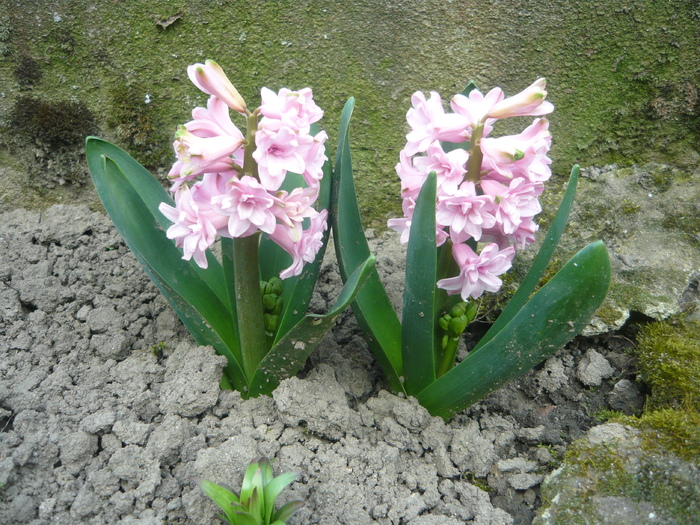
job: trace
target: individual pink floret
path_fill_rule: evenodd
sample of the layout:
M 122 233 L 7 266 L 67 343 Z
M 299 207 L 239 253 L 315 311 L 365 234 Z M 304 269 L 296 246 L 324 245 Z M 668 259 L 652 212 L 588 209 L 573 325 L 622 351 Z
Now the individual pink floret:
M 305 88 L 298 91 L 292 91 L 283 87 L 277 95 L 270 89 L 263 87 L 261 91 L 262 103 L 260 107 L 260 114 L 267 118 L 281 121 L 282 125 L 289 127 L 297 131 L 308 133 L 311 124 L 320 120 L 324 113 L 314 102 L 311 88 Z
M 227 218 L 216 213 L 204 202 L 198 202 L 193 198 L 193 194 L 187 186 L 182 186 L 176 194 L 176 206 L 172 207 L 165 203 L 159 205 L 160 212 L 174 224 L 168 228 L 166 234 L 168 238 L 174 240 L 177 247 L 183 249 L 183 259 L 188 260 L 193 258 L 200 267 L 206 269 L 208 265 L 206 257 L 206 250 L 214 243 L 218 230 L 225 225 Z
M 418 156 L 413 159 L 413 166 L 420 171 L 427 174 L 435 170 L 437 178 L 438 193 L 449 194 L 454 194 L 464 179 L 466 171 L 465 166 L 469 157 L 468 153 L 462 149 L 456 149 L 447 153 L 443 151 L 439 141 L 434 141 L 427 149 L 426 156 Z
M 235 178 L 229 181 L 226 193 L 212 198 L 212 204 L 217 211 L 228 218 L 228 232 L 231 237 L 236 238 L 243 237 L 254 234 L 258 229 L 267 233 L 271 233 L 275 230 L 276 219 L 272 209 L 277 201 L 255 178 L 248 176 L 243 176 L 240 180 Z
M 471 132 L 478 124 L 483 123 L 484 125 L 482 136 L 487 136 L 492 129 L 492 125 L 495 119 L 487 119 L 486 116 L 492 108 L 505 97 L 501 88 L 496 87 L 491 90 L 484 96 L 479 90 L 474 89 L 466 96 L 459 94 L 455 95 L 450 104 L 453 111 L 465 117 L 469 124 L 469 139 L 471 136 Z
M 231 157 L 241 146 L 244 138 L 236 136 L 217 136 L 205 138 L 199 137 L 190 132 L 183 126 L 179 126 L 173 146 L 179 162 L 178 169 L 174 165 L 169 174 L 170 178 L 188 178 L 208 172 L 220 171 L 224 168 L 233 170 L 233 162 Z
M 465 302 L 471 297 L 475 299 L 481 296 L 484 291 L 495 292 L 500 289 L 502 282 L 497 276 L 506 272 L 511 266 L 515 251 L 513 247 L 509 247 L 502 250 L 495 244 L 490 244 L 483 248 L 478 256 L 467 244 L 457 244 L 452 247 L 452 254 L 460 270 L 459 276 L 440 280 L 436 285 L 440 288 L 446 290 L 449 295 L 459 294 Z
M 429 145 L 435 141 L 461 142 L 466 140 L 469 123 L 464 116 L 454 113 L 445 114 L 440 95 L 436 92 L 431 92 L 430 99 L 426 100 L 424 94 L 420 92 L 415 92 L 411 99 L 413 106 L 407 113 L 407 120 L 412 130 L 407 136 L 407 144 L 405 149 L 409 155 L 426 151 Z
M 256 149 L 252 156 L 258 164 L 258 171 L 260 180 L 265 188 L 271 191 L 276 191 L 282 184 L 288 171 L 299 174 L 303 174 L 306 168 L 304 157 L 315 141 L 308 135 L 299 135 L 290 128 L 282 127 L 277 131 L 273 131 L 263 128 L 258 130 L 255 134 Z
M 523 218 L 531 218 L 541 212 L 541 207 L 537 198 L 542 192 L 543 188 L 542 184 L 529 182 L 522 178 L 512 179 L 508 187 L 494 180 L 481 180 L 481 187 L 485 195 L 492 197 L 492 203 L 489 210 L 496 220 L 495 228 L 505 235 L 511 235 L 517 230 Z
M 284 279 L 302 274 L 304 263 L 312 263 L 315 259 L 316 255 L 322 246 L 323 233 L 327 228 L 327 220 L 328 210 L 323 210 L 311 219 L 309 228 L 303 231 L 301 236 L 298 240 L 294 240 L 295 233 L 294 229 L 280 223 L 269 237 L 292 256 L 292 264 L 280 273 L 280 278 Z
M 482 228 L 492 228 L 496 222 L 495 218 L 489 211 L 492 199 L 486 196 L 477 196 L 475 183 L 465 181 L 454 194 L 438 196 L 436 210 L 436 221 L 440 227 L 449 227 L 451 241 L 456 244 L 464 242 L 471 237 L 478 242 L 482 238 Z
M 483 155 L 483 169 L 497 172 L 501 176 L 500 179 L 511 179 L 518 176 L 523 177 L 533 182 L 543 182 L 549 179 L 551 172 L 549 168 L 551 161 L 547 156 L 551 143 L 551 135 L 548 130 L 549 122 L 545 119 L 537 119 L 520 134 L 495 138 L 485 138 L 481 140 L 480 145 Z

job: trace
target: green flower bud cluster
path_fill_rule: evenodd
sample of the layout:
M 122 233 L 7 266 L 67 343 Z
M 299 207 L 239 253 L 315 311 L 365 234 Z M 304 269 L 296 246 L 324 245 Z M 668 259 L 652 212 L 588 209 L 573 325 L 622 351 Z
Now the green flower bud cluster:
M 459 302 L 453 306 L 450 312 L 443 315 L 439 320 L 440 327 L 446 332 L 442 340 L 442 348 L 446 349 L 450 341 L 457 341 L 468 325 L 475 318 L 478 308 L 476 302 Z
M 283 287 L 283 281 L 277 277 L 273 277 L 268 281 L 260 281 L 260 286 L 263 308 L 264 326 L 269 335 L 273 334 L 277 328 L 279 321 L 279 317 L 282 311 L 283 303 L 282 297 Z

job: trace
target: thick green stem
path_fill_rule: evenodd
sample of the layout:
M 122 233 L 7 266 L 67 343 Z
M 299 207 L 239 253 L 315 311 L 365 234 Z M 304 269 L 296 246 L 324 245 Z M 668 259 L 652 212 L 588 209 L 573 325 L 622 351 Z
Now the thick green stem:
M 255 132 L 257 131 L 258 119 L 258 115 L 256 111 L 246 117 L 246 144 L 244 150 L 244 174 L 258 179 L 258 167 L 252 155 L 255 150 Z
M 451 369 L 454 365 L 457 353 L 460 336 L 456 337 L 449 337 L 446 346 L 443 350 L 442 356 L 436 370 L 436 377 L 439 378 Z
M 478 183 L 480 179 L 482 160 L 483 162 L 483 154 L 480 147 L 480 142 L 483 135 L 484 123 L 480 122 L 473 131 L 470 142 L 469 158 L 467 164 L 467 175 L 466 179 L 471 182 Z
M 243 363 L 243 367 L 248 383 L 251 381 L 260 363 L 267 353 L 267 346 L 263 315 L 263 309 L 260 288 L 258 261 L 258 255 L 259 233 L 250 236 L 241 238 L 234 238 L 233 253 L 235 273 L 235 291 L 239 334 Z
M 259 255 L 259 241 L 260 233 L 245 237 L 233 239 L 233 250 L 234 284 L 237 319 L 242 358 L 242 364 L 247 383 L 245 390 L 252 380 L 259 365 L 268 352 L 267 342 L 264 324 L 262 299 L 260 294 Z M 255 134 L 257 130 L 258 118 L 257 112 L 246 115 L 246 141 L 244 151 L 244 174 L 258 178 L 258 171 L 257 164 L 252 156 L 255 149 Z

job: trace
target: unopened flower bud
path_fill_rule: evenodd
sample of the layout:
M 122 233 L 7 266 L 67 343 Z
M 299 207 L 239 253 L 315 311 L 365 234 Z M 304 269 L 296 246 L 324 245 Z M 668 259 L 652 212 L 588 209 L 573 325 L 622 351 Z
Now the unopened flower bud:
M 468 323 L 466 316 L 461 316 L 453 318 L 449 325 L 449 332 L 453 337 L 457 337 L 462 334 L 466 328 Z
M 448 330 L 450 321 L 452 320 L 452 317 L 448 314 L 446 314 L 439 319 L 439 326 L 444 330 Z
M 281 314 L 283 305 L 283 301 L 281 296 L 276 296 L 275 305 L 271 313 L 277 315 Z
M 277 277 L 272 277 L 269 282 L 271 288 L 271 292 L 269 293 L 274 293 L 277 295 L 281 295 L 283 291 L 283 281 Z
M 195 64 L 188 67 L 188 74 L 191 81 L 201 90 L 207 94 L 215 96 L 222 100 L 232 109 L 242 114 L 246 114 L 246 104 L 243 98 L 231 83 L 222 69 L 217 63 L 211 60 L 206 60 L 204 64 Z
M 267 312 L 272 313 L 275 308 L 277 296 L 268 293 L 263 296 L 262 300 L 264 311 Z
M 452 307 L 451 312 L 452 317 L 459 317 L 464 315 L 466 311 L 467 307 L 467 303 L 465 302 L 459 302 Z
M 279 317 L 280 316 L 272 314 L 266 313 L 263 315 L 265 330 L 269 332 L 274 332 L 277 328 Z
M 515 96 L 507 98 L 494 105 L 487 115 L 488 118 L 504 118 L 516 116 L 535 116 L 544 115 L 552 112 L 554 108 L 552 104 L 544 101 L 547 94 L 545 89 L 546 85 L 546 79 L 540 78 L 527 88 Z

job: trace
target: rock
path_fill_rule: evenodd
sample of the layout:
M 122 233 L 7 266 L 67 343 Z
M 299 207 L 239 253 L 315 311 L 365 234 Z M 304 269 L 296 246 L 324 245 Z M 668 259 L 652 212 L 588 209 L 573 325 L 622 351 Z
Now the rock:
M 533 525 L 585 522 L 635 525 L 641 523 L 693 523 L 700 514 L 700 471 L 696 462 L 682 459 L 669 452 L 656 431 L 644 433 L 637 429 L 616 423 L 608 423 L 593 428 L 581 439 L 573 443 L 562 466 L 546 478 L 542 487 L 542 500 L 547 502 L 533 522 Z
M 627 415 L 634 415 L 640 413 L 644 406 L 645 401 L 645 397 L 634 383 L 627 379 L 622 379 L 615 384 L 612 391 L 608 397 L 608 403 L 612 409 L 623 413 Z
M 698 283 L 700 279 L 700 253 L 697 248 L 700 211 L 700 170 L 690 168 L 683 170 L 659 164 L 648 164 L 640 167 L 620 168 L 614 165 L 598 170 L 583 169 L 566 234 L 562 238 L 559 249 L 568 257 L 590 242 L 601 239 L 605 242 L 611 256 L 613 278 L 609 295 L 594 319 L 584 333 L 590 335 L 620 328 L 634 310 L 657 320 L 700 306 Z
M 576 372 L 578 378 L 585 386 L 601 386 L 602 380 L 612 376 L 614 372 L 613 368 L 601 354 L 592 349 L 588 349 L 578 366 Z

